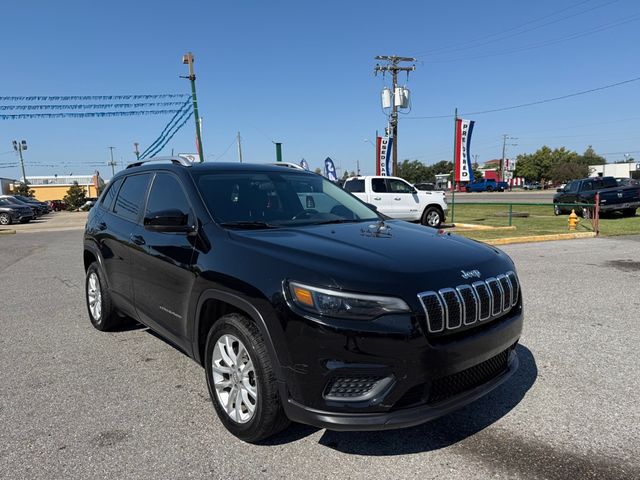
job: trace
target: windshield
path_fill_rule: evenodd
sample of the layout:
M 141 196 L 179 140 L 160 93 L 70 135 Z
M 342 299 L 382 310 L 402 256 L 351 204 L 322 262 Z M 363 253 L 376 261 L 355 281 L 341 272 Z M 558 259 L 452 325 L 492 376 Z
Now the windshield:
M 206 173 L 194 173 L 199 190 L 216 222 L 223 225 L 241 227 L 250 225 L 267 227 L 367 221 L 378 220 L 378 215 L 364 204 L 321 176 L 288 172 L 234 172 Z

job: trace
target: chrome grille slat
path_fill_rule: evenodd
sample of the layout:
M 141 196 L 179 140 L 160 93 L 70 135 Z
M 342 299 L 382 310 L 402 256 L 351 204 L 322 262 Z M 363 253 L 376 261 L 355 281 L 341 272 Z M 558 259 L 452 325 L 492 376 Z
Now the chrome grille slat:
M 463 321 L 464 325 L 469 325 L 475 323 L 478 317 L 478 302 L 474 291 L 472 287 L 468 285 L 459 285 L 456 289 L 460 298 L 462 301 L 464 309 Z
M 519 302 L 519 282 L 516 274 L 512 271 L 469 284 L 460 285 L 454 288 L 444 288 L 437 292 L 433 291 L 423 292 L 417 295 L 426 314 L 428 333 L 439 333 L 445 331 L 453 331 L 464 326 L 468 326 L 478 322 L 484 322 L 502 315 L 508 312 Z
M 447 329 L 454 329 L 458 328 L 462 325 L 463 311 L 463 305 L 455 289 L 451 288 L 443 289 L 438 292 L 443 301 L 446 311 L 446 325 Z
M 502 311 L 502 290 L 498 281 L 496 278 L 491 277 L 485 280 L 492 298 L 492 308 L 491 312 L 492 316 L 498 316 Z

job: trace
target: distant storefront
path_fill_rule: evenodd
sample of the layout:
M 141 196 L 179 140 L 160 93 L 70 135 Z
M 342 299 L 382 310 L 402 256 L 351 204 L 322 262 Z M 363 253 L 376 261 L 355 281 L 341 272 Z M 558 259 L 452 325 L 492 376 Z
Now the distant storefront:
M 640 171 L 640 163 L 632 162 L 622 163 L 596 165 L 589 166 L 589 177 L 597 177 L 608 176 L 618 178 L 637 178 Z
M 34 197 L 41 201 L 54 200 L 62 200 L 71 186 L 76 182 L 85 190 L 85 196 L 93 198 L 98 196 L 98 191 L 104 186 L 104 182 L 98 173 L 91 175 L 41 176 L 28 176 L 27 179 L 30 189 L 35 190 Z

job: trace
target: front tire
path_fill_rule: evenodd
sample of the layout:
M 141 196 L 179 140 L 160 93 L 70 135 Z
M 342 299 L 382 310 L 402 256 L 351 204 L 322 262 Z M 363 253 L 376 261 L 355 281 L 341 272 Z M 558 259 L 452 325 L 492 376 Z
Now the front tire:
M 0 225 L 10 225 L 12 224 L 12 220 L 11 216 L 7 213 L 0 213 Z
M 85 298 L 90 320 L 93 326 L 100 331 L 106 331 L 114 329 L 126 321 L 117 314 L 114 307 L 102 273 L 98 263 L 94 261 L 87 270 L 85 284 Z
M 257 326 L 245 317 L 238 314 L 229 314 L 220 318 L 211 329 L 207 337 L 204 358 L 206 378 L 211 398 L 218 417 L 223 424 L 233 435 L 247 442 L 259 442 L 277 433 L 287 427 L 290 423 L 284 412 L 278 390 L 278 385 L 272 366 L 272 361 L 267 351 L 264 340 Z
M 554 204 L 554 215 L 557 216 L 561 215 L 563 212 L 561 208 L 556 204 Z
M 422 225 L 428 226 L 434 228 L 439 228 L 443 220 L 443 216 L 440 210 L 436 207 L 428 207 L 423 214 L 421 221 Z

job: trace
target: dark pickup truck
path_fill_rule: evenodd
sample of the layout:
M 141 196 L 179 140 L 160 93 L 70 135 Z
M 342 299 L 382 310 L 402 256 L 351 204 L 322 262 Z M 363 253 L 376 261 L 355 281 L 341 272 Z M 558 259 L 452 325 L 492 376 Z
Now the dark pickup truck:
M 600 212 L 619 212 L 627 216 L 634 216 L 638 207 L 640 207 L 640 186 L 619 186 L 615 178 L 611 177 L 594 177 L 569 182 L 564 188 L 558 190 L 553 199 L 554 207 L 554 213 L 558 215 L 570 212 L 574 207 L 561 205 L 563 204 L 595 204 L 596 193 L 599 195 Z M 576 208 L 576 213 L 581 213 L 578 208 Z

